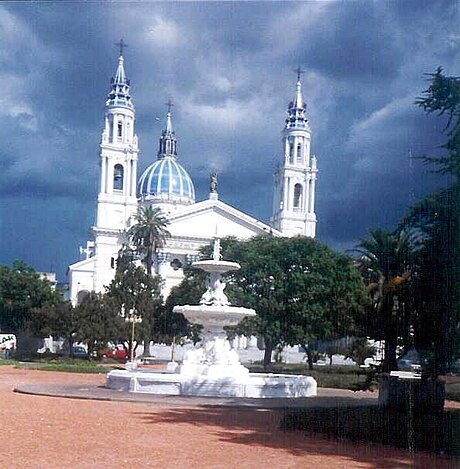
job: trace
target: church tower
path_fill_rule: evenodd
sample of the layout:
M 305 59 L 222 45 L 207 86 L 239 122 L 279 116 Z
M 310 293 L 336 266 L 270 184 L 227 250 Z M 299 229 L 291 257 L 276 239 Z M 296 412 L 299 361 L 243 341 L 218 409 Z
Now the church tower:
M 100 176 L 99 193 L 97 202 L 96 229 L 111 229 L 122 230 L 126 228 L 126 224 L 131 215 L 136 212 L 137 205 L 136 192 L 138 148 L 137 137 L 134 132 L 135 112 L 130 94 L 130 84 L 126 76 L 124 68 L 124 59 L 121 51 L 115 76 L 112 78 L 111 89 L 106 100 L 105 111 L 105 121 L 100 148 Z
M 317 165 L 316 156 L 310 156 L 311 132 L 306 115 L 306 105 L 302 96 L 302 87 L 300 78 L 302 71 L 298 68 L 297 77 L 296 91 L 293 101 L 289 103 L 286 122 L 282 133 L 283 151 L 284 149 L 283 163 L 277 169 L 274 176 L 274 186 L 273 209 L 271 223 L 272 227 L 282 232 L 284 236 L 304 235 L 314 238 L 316 233 L 315 194 L 315 187 L 317 172 Z
M 120 41 L 120 54 L 115 75 L 112 79 L 105 106 L 104 126 L 100 148 L 100 178 L 95 227 L 92 228 L 93 248 L 95 259 L 95 267 L 93 281 L 93 290 L 102 291 L 104 285 L 108 285 L 113 277 L 116 259 L 123 240 L 123 233 L 129 226 L 132 217 L 137 211 L 136 185 L 137 177 L 138 143 L 134 129 L 135 119 L 135 110 L 130 94 L 130 83 L 125 74 L 123 51 L 123 41 Z

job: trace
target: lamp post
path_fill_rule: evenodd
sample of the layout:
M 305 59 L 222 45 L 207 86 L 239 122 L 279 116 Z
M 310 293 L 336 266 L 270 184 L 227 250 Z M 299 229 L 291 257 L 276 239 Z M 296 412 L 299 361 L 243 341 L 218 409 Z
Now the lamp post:
M 143 319 L 139 316 L 135 314 L 135 310 L 134 308 L 129 310 L 128 314 L 129 315 L 125 317 L 125 322 L 129 322 L 132 324 L 131 335 L 131 348 L 130 359 L 131 363 L 134 363 L 134 346 L 135 328 L 135 324 L 137 323 L 141 323 Z

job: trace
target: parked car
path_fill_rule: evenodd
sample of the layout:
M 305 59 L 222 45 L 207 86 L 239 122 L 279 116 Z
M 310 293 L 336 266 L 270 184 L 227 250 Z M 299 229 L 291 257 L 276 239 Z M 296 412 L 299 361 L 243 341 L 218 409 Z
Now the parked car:
M 118 344 L 110 349 L 106 349 L 101 352 L 100 356 L 104 358 L 111 358 L 120 361 L 126 361 L 128 358 L 128 353 L 126 349 L 124 348 L 122 344 Z
M 85 347 L 81 346 L 75 346 L 72 348 L 72 352 L 73 358 L 76 358 L 88 360 L 91 358 L 86 350 Z M 69 350 L 67 349 L 65 350 L 61 350 L 58 354 L 58 355 L 66 357 L 70 357 Z

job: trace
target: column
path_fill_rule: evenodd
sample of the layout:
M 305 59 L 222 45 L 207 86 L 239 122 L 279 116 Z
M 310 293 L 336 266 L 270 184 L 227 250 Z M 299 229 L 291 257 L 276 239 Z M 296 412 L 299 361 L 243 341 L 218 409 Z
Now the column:
M 314 175 L 311 180 L 310 187 L 310 197 L 309 212 L 312 213 L 314 212 L 315 194 L 315 181 L 316 177 Z
M 112 171 L 109 170 L 109 165 L 108 156 L 106 159 L 106 193 L 108 194 L 112 194 L 113 192 L 113 168 L 112 166 Z
M 101 177 L 100 192 L 105 194 L 106 190 L 106 157 L 104 156 L 102 156 L 101 161 Z
M 309 211 L 310 195 L 310 176 L 308 173 L 306 176 L 305 183 L 304 206 L 303 208 L 304 212 L 308 212 Z
M 131 177 L 131 161 L 129 157 L 126 158 L 125 173 L 126 171 L 124 182 L 123 193 L 125 197 L 130 195 L 131 191 L 132 178 Z

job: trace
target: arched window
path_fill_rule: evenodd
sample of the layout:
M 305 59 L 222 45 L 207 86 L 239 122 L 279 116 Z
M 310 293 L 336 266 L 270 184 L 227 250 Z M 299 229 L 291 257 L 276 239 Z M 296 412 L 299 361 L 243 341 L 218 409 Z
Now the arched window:
M 302 153 L 302 144 L 300 143 L 298 143 L 297 148 L 297 161 L 302 161 L 303 156 Z
M 114 168 L 114 172 L 113 189 L 116 190 L 123 190 L 124 169 L 122 165 L 121 164 L 117 164 Z
M 294 187 L 294 198 L 293 205 L 294 209 L 299 209 L 301 208 L 302 202 L 303 188 L 301 184 L 296 184 Z
M 80 290 L 77 294 L 77 304 L 82 304 L 88 298 L 90 294 L 88 290 Z
M 294 158 L 294 145 L 291 141 L 289 144 L 289 162 L 292 163 Z
M 182 268 L 182 263 L 179 259 L 175 258 L 170 264 L 174 271 L 176 271 Z

